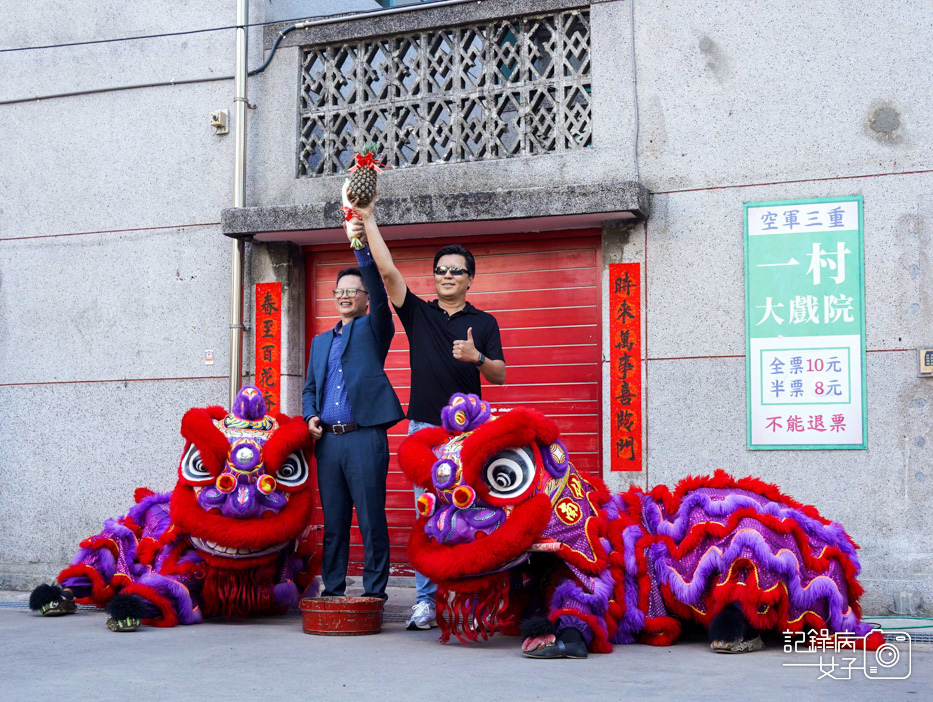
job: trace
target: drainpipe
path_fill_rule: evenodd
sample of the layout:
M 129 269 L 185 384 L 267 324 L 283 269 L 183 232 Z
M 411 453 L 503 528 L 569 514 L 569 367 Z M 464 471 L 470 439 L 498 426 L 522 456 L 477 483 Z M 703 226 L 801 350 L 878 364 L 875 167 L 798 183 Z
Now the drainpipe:
M 247 47 L 248 0 L 237 0 L 236 29 L 235 96 L 234 100 L 235 118 L 235 156 L 233 186 L 233 207 L 240 208 L 245 207 L 246 146 L 247 82 L 248 73 L 247 62 Z M 242 381 L 243 321 L 243 263 L 245 243 L 241 240 L 234 240 L 232 244 L 232 262 L 230 312 L 230 346 L 229 401 L 228 407 L 232 407 Z

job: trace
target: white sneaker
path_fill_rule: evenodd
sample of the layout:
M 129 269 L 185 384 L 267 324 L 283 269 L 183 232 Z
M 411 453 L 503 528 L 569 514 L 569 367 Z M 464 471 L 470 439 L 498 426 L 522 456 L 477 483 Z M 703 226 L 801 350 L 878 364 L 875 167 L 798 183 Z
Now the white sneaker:
M 434 604 L 429 602 L 418 602 L 412 608 L 413 612 L 407 623 L 407 630 L 428 630 L 436 625 L 436 608 Z

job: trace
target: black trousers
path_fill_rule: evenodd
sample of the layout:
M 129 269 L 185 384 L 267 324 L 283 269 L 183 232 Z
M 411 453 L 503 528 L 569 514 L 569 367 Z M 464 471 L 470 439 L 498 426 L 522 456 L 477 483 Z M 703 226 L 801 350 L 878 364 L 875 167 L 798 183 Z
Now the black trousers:
M 389 542 L 385 506 L 389 454 L 386 430 L 378 427 L 364 427 L 347 434 L 336 435 L 325 432 L 316 445 L 317 473 L 324 520 L 324 531 L 321 571 L 325 597 L 345 595 L 350 543 L 350 529 L 354 505 L 363 540 L 365 556 L 363 574 L 364 596 L 386 598 L 385 591 L 389 573 Z

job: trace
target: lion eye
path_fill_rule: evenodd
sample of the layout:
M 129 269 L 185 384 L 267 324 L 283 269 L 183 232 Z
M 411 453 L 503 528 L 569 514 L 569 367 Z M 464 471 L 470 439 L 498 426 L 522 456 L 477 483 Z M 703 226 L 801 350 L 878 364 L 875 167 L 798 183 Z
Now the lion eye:
M 181 469 L 182 477 L 191 482 L 200 482 L 213 479 L 209 471 L 202 461 L 200 452 L 193 443 L 182 458 Z
M 494 455 L 486 464 L 483 475 L 491 496 L 501 498 L 508 498 L 518 496 L 525 491 L 534 479 L 535 473 L 534 455 L 530 447 L 526 447 L 518 449 L 506 449 Z
M 286 487 L 296 487 L 304 483 L 308 477 L 309 471 L 308 466 L 303 454 L 299 451 L 290 455 L 284 462 L 282 466 L 275 474 L 276 479 L 279 484 Z

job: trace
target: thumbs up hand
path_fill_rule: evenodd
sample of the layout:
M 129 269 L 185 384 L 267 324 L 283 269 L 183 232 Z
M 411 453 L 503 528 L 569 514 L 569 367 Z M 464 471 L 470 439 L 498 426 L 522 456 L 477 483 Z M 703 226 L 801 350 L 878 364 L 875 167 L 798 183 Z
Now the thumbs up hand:
M 467 362 L 474 363 L 479 360 L 480 355 L 474 344 L 472 333 L 472 326 L 467 331 L 467 340 L 454 340 L 452 352 L 455 359 Z

